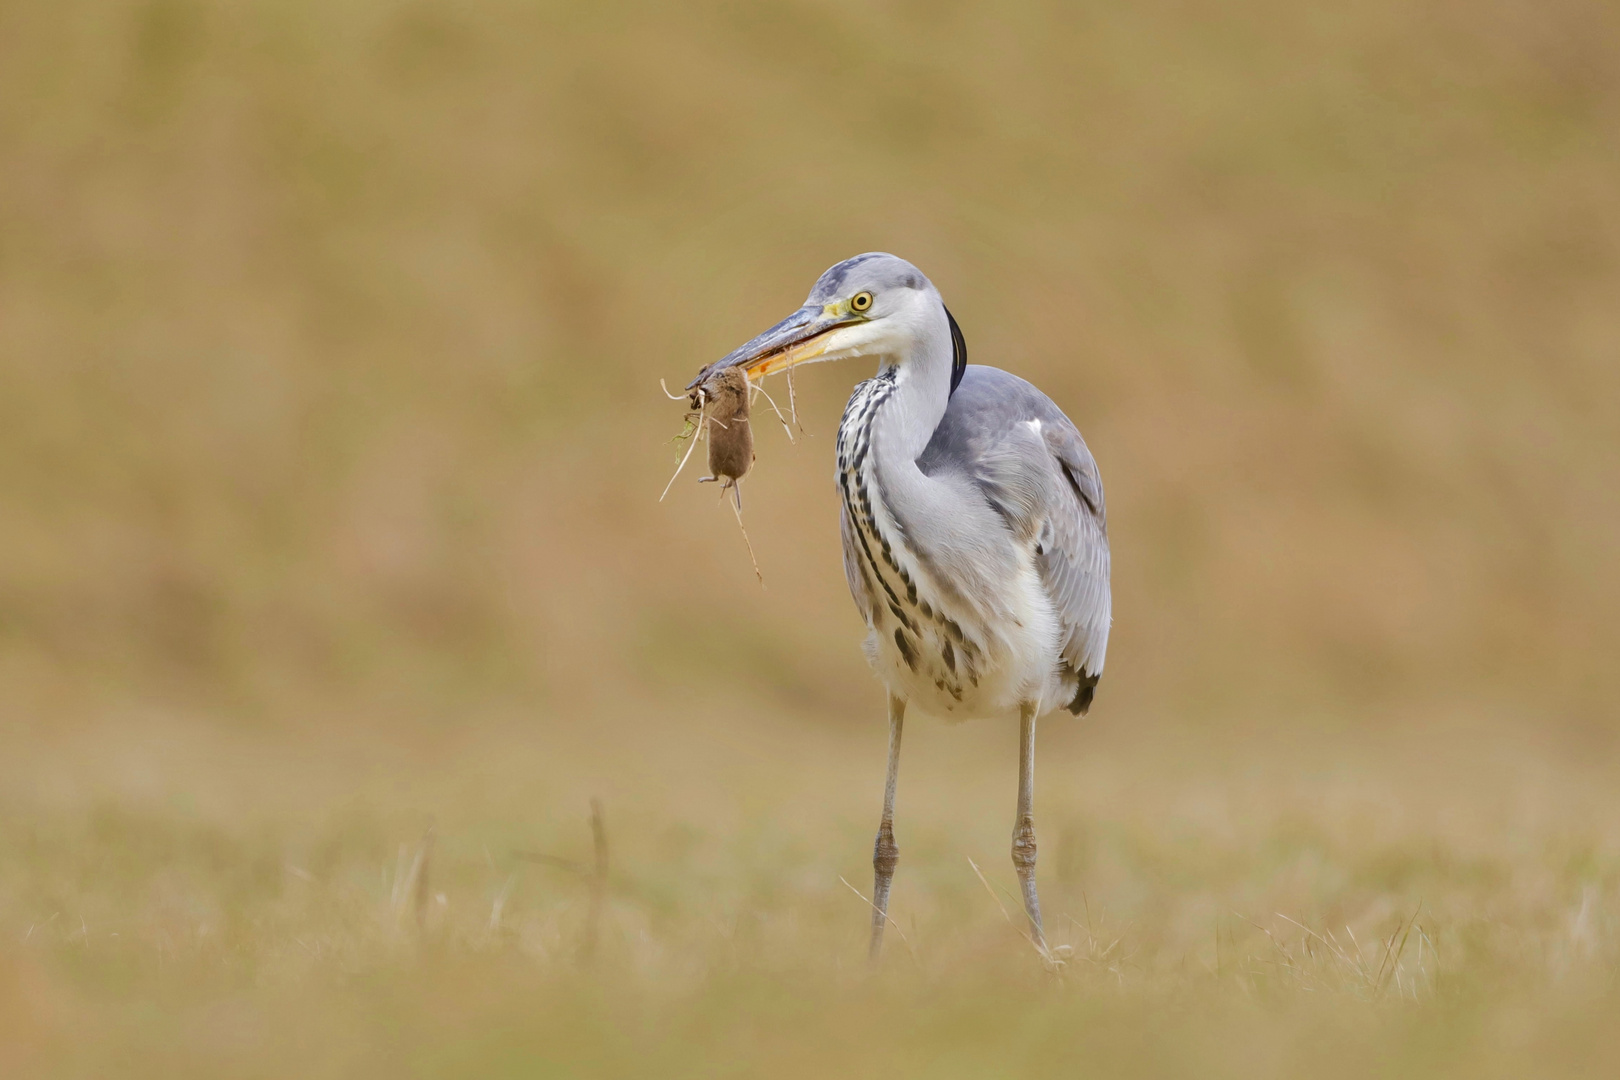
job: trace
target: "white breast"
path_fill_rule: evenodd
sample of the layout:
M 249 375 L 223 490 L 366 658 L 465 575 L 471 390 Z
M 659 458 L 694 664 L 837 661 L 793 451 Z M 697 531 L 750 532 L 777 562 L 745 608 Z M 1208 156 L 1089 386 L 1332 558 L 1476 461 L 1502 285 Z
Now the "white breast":
M 934 580 L 933 571 L 916 557 L 891 509 L 885 504 L 870 441 L 872 416 L 895 386 L 881 378 L 858 385 L 847 407 L 838 434 L 839 488 L 847 520 L 846 557 L 852 567 L 851 583 L 870 627 L 865 652 L 877 675 L 890 690 L 928 713 L 954 719 L 1015 715 L 1022 702 L 1035 702 L 1042 711 L 1061 703 L 1060 653 L 1061 625 L 1034 562 L 1034 538 L 1020 539 L 1003 527 L 1000 536 L 986 540 L 1006 544 L 1016 568 L 1006 592 L 997 595 L 994 615 L 973 609 L 952 584 Z
M 955 720 L 1016 715 L 1021 702 L 1035 701 L 1043 712 L 1059 703 L 1060 624 L 1029 550 L 1019 551 L 1019 570 L 1005 607 L 1006 616 L 988 626 L 977 612 L 963 609 L 903 545 L 891 542 L 885 555 L 879 537 L 899 535 L 894 519 L 879 497 L 871 499 L 871 523 L 857 519 L 867 550 L 873 553 L 867 571 L 880 581 L 865 650 L 875 672 L 890 690 L 928 713 Z M 866 477 L 866 491 L 876 492 L 875 479 Z M 1008 532 L 1005 542 L 1024 548 Z

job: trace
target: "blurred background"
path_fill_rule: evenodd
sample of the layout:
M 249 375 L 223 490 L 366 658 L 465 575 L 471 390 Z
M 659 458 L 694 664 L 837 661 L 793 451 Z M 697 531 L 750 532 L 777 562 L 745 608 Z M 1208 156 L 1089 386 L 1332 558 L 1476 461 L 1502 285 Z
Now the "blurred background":
M 118 715 L 181 713 L 219 725 L 376 723 L 412 738 L 497 715 L 523 718 L 535 740 L 597 723 L 663 725 L 660 704 L 744 714 L 753 707 L 832 725 L 881 724 L 881 697 L 855 646 L 861 631 L 841 581 L 830 450 L 842 401 L 866 369 L 806 368 L 796 378 L 804 442 L 764 429 L 747 510 L 769 590 L 756 587 L 731 516 L 686 477 L 660 506 L 682 410 L 659 393 L 794 308 L 825 265 L 866 249 L 898 252 L 933 277 L 963 326 L 973 360 L 1012 369 L 1043 387 L 1082 427 L 1106 478 L 1115 561 L 1115 637 L 1093 724 L 1344 731 L 1446 713 L 1608 744 L 1620 729 L 1608 687 L 1620 626 L 1620 16 L 1596 3 L 1145 4 L 777 3 L 13 2 L 0 7 L 0 704 L 9 725 L 53 728 Z
M 1259 1044 L 1282 1075 L 1366 1075 L 1397 1059 L 1364 1039 L 1388 983 L 1311 950 L 1303 925 L 1430 946 L 1394 957 L 1402 997 L 1445 1003 L 1436 957 L 1475 1013 L 1384 1013 L 1416 1076 L 1459 1045 L 1476 1054 L 1456 1075 L 1544 1075 L 1547 1060 L 1608 1048 L 1620 943 L 1620 716 L 1612 694 L 1620 619 L 1620 7 L 1595 0 L 1058 3 L 879 0 L 582 4 L 527 0 L 0 0 L 0 1063 L 17 1072 L 188 1075 L 399 1075 L 413 1038 L 456 1076 L 549 1054 L 666 1053 L 664 1075 L 753 1054 L 817 1077 L 883 1067 L 866 1036 L 905 1039 L 923 1061 L 978 1038 L 1062 1057 L 1083 1029 L 1131 1062 L 1253 1078 Z M 661 393 L 791 311 L 831 262 L 874 248 L 908 257 L 939 285 L 977 361 L 1011 369 L 1048 391 L 1088 438 L 1108 490 L 1116 625 L 1093 712 L 1044 724 L 1037 816 L 1049 930 L 1079 949 L 1067 996 L 1049 994 L 963 859 L 1006 886 L 1016 737 L 998 724 L 908 728 L 895 902 L 922 991 L 852 990 L 867 914 L 837 878 L 864 886 L 883 770 L 884 711 L 841 571 L 832 440 L 859 365 L 799 370 L 800 441 L 762 423 L 745 509 L 767 588 L 758 587 L 732 516 L 690 468 L 661 505 L 685 408 Z M 523 848 L 586 859 L 586 799 L 605 800 L 616 876 L 603 940 L 618 998 L 569 982 L 582 917 L 577 880 L 515 861 Z M 1589 959 L 1604 956 L 1608 1004 L 1558 998 Z M 1162 1001 L 1211 988 L 1171 1039 Z M 1271 985 L 1336 991 L 1269 998 L 1287 1020 L 1245 1012 Z

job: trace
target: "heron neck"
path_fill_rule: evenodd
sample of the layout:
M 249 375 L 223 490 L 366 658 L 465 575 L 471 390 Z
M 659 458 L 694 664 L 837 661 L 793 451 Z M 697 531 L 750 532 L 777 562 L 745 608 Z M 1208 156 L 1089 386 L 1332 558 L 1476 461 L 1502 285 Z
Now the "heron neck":
M 938 482 L 925 475 L 916 464 L 944 415 L 949 397 L 950 362 L 948 350 L 943 363 L 930 363 L 935 357 L 913 358 L 886 366 L 879 374 L 894 380 L 873 411 L 869 428 L 871 466 L 879 498 L 903 534 L 908 535 L 917 555 L 933 541 L 923 535 L 950 516 L 950 508 Z
M 952 351 L 948 326 L 942 305 L 938 310 L 938 326 L 932 326 L 914 342 L 910 355 L 885 361 L 878 374 L 894 379 L 893 389 L 872 418 L 874 440 L 881 448 L 880 458 L 887 458 L 890 463 L 912 465 L 927 446 L 944 415 L 949 401 Z

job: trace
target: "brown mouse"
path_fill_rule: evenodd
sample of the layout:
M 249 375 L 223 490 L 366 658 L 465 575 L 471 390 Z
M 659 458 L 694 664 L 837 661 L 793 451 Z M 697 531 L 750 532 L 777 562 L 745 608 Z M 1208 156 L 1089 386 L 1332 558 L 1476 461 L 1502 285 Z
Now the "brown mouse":
M 702 411 L 705 418 L 710 476 L 700 478 L 700 482 L 723 482 L 722 491 L 730 489 L 740 510 L 740 480 L 746 476 L 755 460 L 754 440 L 751 428 L 749 398 L 750 390 L 748 377 L 741 368 L 733 367 L 718 371 L 691 393 L 692 406 Z

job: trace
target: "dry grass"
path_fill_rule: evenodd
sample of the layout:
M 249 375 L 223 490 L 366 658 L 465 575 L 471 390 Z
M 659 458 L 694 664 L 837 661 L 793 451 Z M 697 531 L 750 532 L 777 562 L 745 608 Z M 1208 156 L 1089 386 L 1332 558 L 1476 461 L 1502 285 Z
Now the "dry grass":
M 694 716 L 680 730 L 613 756 L 600 746 L 560 760 L 517 730 L 407 752 L 362 735 L 260 739 L 182 727 L 108 733 L 29 748 L 30 776 L 8 769 L 0 966 L 7 1064 L 57 1075 L 782 1075 L 1164 1075 L 1601 1075 L 1620 1063 L 1609 1020 L 1620 997 L 1620 799 L 1612 768 L 1591 769 L 1534 747 L 1507 761 L 1445 737 L 1449 760 L 1437 767 L 1417 740 L 1352 751 L 1318 767 L 1278 766 L 1258 746 L 1178 748 L 1173 740 L 1054 724 L 1043 758 L 1042 871 L 1050 935 L 1065 964 L 1044 966 L 1002 908 L 1018 911 L 1007 845 L 1011 740 L 993 728 L 920 728 L 902 779 L 896 929 L 880 971 L 864 967 L 865 904 L 839 878 L 863 883 L 880 753 L 847 775 L 878 743 L 766 716 L 761 734 L 786 755 L 763 760 Z M 580 773 L 613 757 L 613 778 L 603 778 L 611 853 L 598 944 L 592 949 L 591 835 Z
M 9 1075 L 1016 1075 L 1613 1075 L 1620 880 L 1613 657 L 1620 648 L 1620 159 L 1620 21 L 1599 2 L 920 4 L 907 0 L 599 5 L 503 0 L 14 0 L 0 5 L 0 1070 Z M 658 393 L 788 312 L 825 265 L 866 248 L 906 254 L 941 285 L 977 359 L 1014 369 L 1050 391 L 1086 432 L 1108 486 L 1118 619 L 1093 720 L 1043 729 L 1038 797 L 1044 901 L 1068 964 L 1048 972 L 1003 918 L 1014 757 L 1006 730 L 917 728 L 901 776 L 895 946 L 875 978 L 860 963 L 866 864 L 882 775 L 882 707 L 841 582 L 829 441 L 855 369 L 807 370 L 783 403 L 806 437 L 762 431 L 747 513 L 771 591 L 754 586 L 726 511 L 680 487 L 660 506 L 675 408 Z M 589 799 L 603 798 L 612 859 L 594 961 L 585 965 L 589 879 L 519 852 L 589 864 Z

